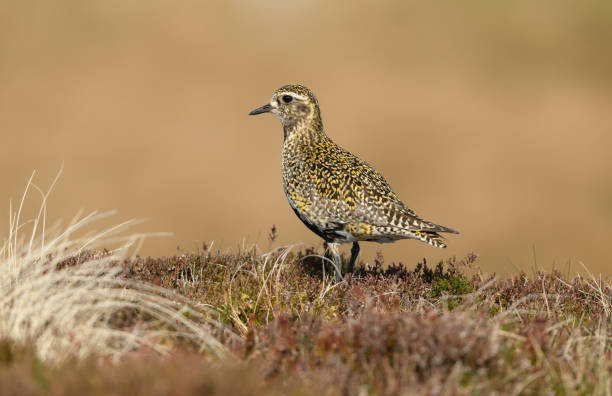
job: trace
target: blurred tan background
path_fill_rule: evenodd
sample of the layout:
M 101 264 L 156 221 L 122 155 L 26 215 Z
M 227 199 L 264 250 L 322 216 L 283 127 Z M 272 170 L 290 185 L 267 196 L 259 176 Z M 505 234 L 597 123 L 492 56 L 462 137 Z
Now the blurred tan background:
M 135 231 L 170 231 L 174 236 L 146 241 L 143 254 L 174 255 L 177 245 L 187 250 L 213 240 L 225 250 L 256 243 L 265 251 L 271 246 L 266 237 L 273 223 L 280 234 L 274 246 L 302 242 L 308 245 L 321 243 L 295 216 L 282 193 L 280 174 L 281 125 L 273 115 L 247 116 L 248 111 L 267 102 L 273 90 L 286 83 L 302 82 L 317 93 L 329 136 L 379 169 L 406 203 L 424 217 L 461 231 L 461 235 L 449 237 L 449 249 L 437 250 L 411 240 L 388 245 L 362 244 L 362 261 L 372 262 L 377 248 L 382 248 L 386 261 L 402 261 L 411 267 L 424 256 L 431 260 L 477 252 L 484 271 L 508 273 L 534 267 L 534 249 L 538 267 L 577 270 L 581 260 L 593 271 L 611 274 L 612 205 L 612 3 L 606 1 L 554 2 L 423 2 L 393 1 L 339 3 L 319 1 L 174 1 L 129 0 L 15 1 L 0 2 L 0 174 L 2 178 L 0 222 L 7 231 L 9 200 L 17 201 L 32 170 L 38 169 L 37 184 L 46 189 L 64 160 L 65 170 L 48 206 L 49 219 L 70 218 L 81 208 L 119 211 L 113 222 L 131 218 L 150 218 Z M 37 203 L 34 194 L 28 202 L 29 213 Z

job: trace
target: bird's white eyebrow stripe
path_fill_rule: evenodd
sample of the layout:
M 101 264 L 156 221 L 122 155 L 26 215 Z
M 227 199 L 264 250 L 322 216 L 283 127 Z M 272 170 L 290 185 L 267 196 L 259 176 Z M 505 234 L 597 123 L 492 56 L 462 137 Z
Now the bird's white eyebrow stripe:
M 304 100 L 307 99 L 307 96 L 295 93 L 295 92 L 286 91 L 283 91 L 279 92 L 279 95 L 287 94 L 292 96 L 298 99 Z

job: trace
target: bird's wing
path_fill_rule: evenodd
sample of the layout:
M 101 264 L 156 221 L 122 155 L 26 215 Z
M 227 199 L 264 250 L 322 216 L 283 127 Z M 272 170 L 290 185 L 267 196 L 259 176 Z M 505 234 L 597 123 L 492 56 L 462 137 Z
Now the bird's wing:
M 421 219 L 399 199 L 383 176 L 367 163 L 346 151 L 342 150 L 336 156 L 337 160 L 324 165 L 331 184 L 337 192 L 333 196 L 335 203 L 326 205 L 330 222 L 341 224 L 360 222 L 377 226 L 390 226 L 408 231 L 439 232 L 458 233 L 452 229 Z

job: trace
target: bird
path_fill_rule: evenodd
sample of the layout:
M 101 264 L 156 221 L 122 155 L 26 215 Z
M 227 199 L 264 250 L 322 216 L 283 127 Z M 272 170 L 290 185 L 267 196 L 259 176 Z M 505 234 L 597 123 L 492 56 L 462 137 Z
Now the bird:
M 366 162 L 342 148 L 329 138 L 323 127 L 320 108 L 317 100 L 311 89 L 299 84 L 289 84 L 276 89 L 268 103 L 250 112 L 249 116 L 272 112 L 281 122 L 283 131 L 282 164 L 282 182 L 284 191 L 291 207 L 302 222 L 313 232 L 323 239 L 332 255 L 336 280 L 344 280 L 339 249 L 340 244 L 352 243 L 351 256 L 345 274 L 352 273 L 360 250 L 359 241 L 369 241 L 383 243 L 392 242 L 402 239 L 415 239 L 439 248 L 447 247 L 444 238 L 440 233 L 459 234 L 455 230 L 423 219 L 401 201 L 382 175 Z

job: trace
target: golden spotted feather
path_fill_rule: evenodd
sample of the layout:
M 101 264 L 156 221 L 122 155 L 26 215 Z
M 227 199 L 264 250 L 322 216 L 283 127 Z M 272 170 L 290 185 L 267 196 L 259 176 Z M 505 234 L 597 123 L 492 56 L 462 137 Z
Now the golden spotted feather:
M 445 247 L 442 237 L 436 232 L 455 232 L 450 229 L 421 219 L 401 202 L 383 177 L 369 165 L 355 156 L 339 147 L 324 134 L 311 131 L 309 133 L 289 134 L 283 146 L 283 186 L 289 202 L 302 221 L 325 240 L 332 242 L 370 241 L 389 242 L 399 239 L 408 238 L 418 239 L 438 247 Z

